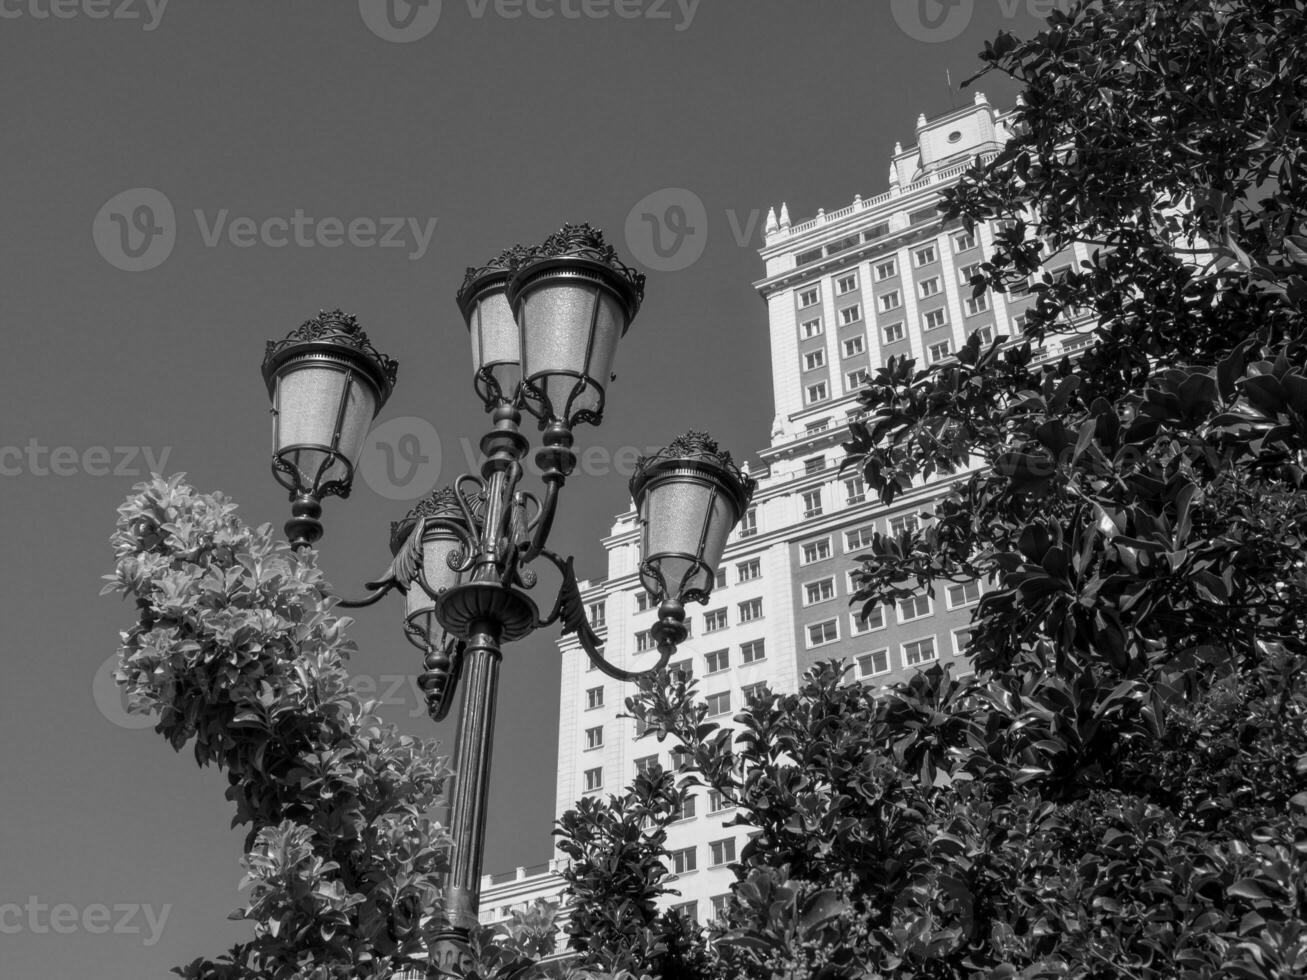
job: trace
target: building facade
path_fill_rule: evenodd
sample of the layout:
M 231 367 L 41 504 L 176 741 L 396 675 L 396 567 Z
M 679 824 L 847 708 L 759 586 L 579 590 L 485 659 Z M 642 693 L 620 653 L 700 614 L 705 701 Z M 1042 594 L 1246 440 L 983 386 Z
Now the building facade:
M 933 598 L 924 592 L 866 617 L 852 604 L 852 573 L 874 530 L 889 533 L 927 519 L 944 484 L 939 480 L 911 489 L 886 507 L 868 495 L 856 472 L 840 471 L 843 439 L 867 375 L 895 355 L 912 355 L 920 365 L 949 358 L 972 335 L 1018 334 L 1015 326 L 1032 300 L 1027 290 L 973 297 L 969 280 L 992 247 L 994 229 L 944 225 L 936 208 L 941 193 L 981 155 L 997 153 L 1008 137 L 1007 118 L 978 94 L 973 104 L 932 120 L 919 117 L 912 147 L 895 146 L 886 192 L 794 224 L 785 205 L 768 215 L 762 257 L 766 275 L 755 285 L 767 308 L 775 412 L 770 441 L 751 468 L 759 484 L 751 509 L 730 538 L 710 604 L 690 609 L 691 634 L 671 663 L 694 678 L 712 719 L 727 725 L 759 685 L 789 693 L 816 662 L 839 658 L 850 665 L 849 682 L 885 686 L 937 662 L 968 673 L 965 637 L 984 583 L 940 584 Z M 670 743 L 638 737 L 634 720 L 620 717 L 633 688 L 594 670 L 574 637 L 562 640 L 557 791 L 558 815 L 585 795 L 621 793 L 640 768 L 655 763 L 674 769 Z M 608 558 L 607 578 L 581 583 L 587 607 L 608 659 L 627 670 L 649 667 L 658 657 L 649 631 L 657 611 L 637 579 L 641 533 L 635 512 L 619 515 L 604 543 Z M 728 826 L 735 814 L 710 792 L 699 789 L 667 834 L 678 897 L 667 900 L 703 922 L 713 918 L 735 879 L 729 869 L 747 838 L 748 827 Z M 1052 358 L 1088 342 L 1072 333 L 1046 343 L 1043 355 Z M 1049 259 L 1045 275 L 1056 276 L 1087 255 L 1067 252 Z

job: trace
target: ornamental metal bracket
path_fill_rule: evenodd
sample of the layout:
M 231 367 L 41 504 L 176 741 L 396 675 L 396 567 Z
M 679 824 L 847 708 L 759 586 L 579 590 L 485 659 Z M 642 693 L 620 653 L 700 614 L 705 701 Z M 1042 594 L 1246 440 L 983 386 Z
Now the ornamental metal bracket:
M 563 579 L 555 605 L 549 616 L 539 621 L 537 627 L 545 627 L 561 620 L 563 627 L 562 635 L 575 634 L 591 663 L 604 674 L 623 682 L 637 682 L 649 678 L 664 669 L 687 634 L 684 624 L 662 619 L 654 628 L 658 642 L 659 660 L 649 668 L 639 671 L 628 671 L 613 665 L 602 655 L 602 646 L 587 617 L 574 568 L 574 558 L 570 556 L 565 559 L 546 549 L 540 553 L 559 569 Z

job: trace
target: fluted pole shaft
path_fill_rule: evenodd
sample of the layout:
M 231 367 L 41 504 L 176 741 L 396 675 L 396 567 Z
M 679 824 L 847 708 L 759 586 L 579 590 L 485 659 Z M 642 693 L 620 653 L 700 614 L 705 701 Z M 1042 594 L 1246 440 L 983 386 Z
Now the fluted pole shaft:
M 459 936 L 465 936 L 478 922 L 481 877 L 498 683 L 501 658 L 498 624 L 486 621 L 475 624 L 463 654 L 462 669 L 463 703 L 453 762 L 454 771 L 449 810 L 450 831 L 453 841 L 450 870 L 447 874 L 444 899 L 450 926 Z M 448 936 L 450 943 L 457 943 L 455 936 Z

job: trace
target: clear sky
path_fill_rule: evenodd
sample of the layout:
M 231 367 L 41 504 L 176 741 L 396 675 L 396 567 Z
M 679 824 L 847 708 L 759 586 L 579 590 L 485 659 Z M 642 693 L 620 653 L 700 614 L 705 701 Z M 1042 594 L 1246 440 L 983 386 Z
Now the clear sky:
M 133 609 L 97 592 L 112 560 L 106 543 L 119 501 L 152 464 L 233 496 L 249 522 L 284 521 L 288 504 L 268 473 L 269 403 L 258 372 L 264 346 L 322 308 L 345 307 L 401 365 L 395 393 L 352 499 L 326 501 L 321 561 L 344 593 L 386 568 L 388 526 L 430 485 L 457 477 L 485 421 L 471 390 L 467 336 L 452 299 L 465 269 L 517 241 L 537 242 L 565 221 L 589 220 L 650 269 L 646 303 L 620 351 L 605 426 L 577 434 L 592 463 L 568 485 L 553 540 L 586 577 L 605 573 L 599 541 L 627 504 L 626 475 L 607 465 L 623 447 L 655 447 L 690 427 L 707 428 L 739 456 L 765 445 L 772 417 L 765 313 L 754 289 L 765 209 L 787 200 L 795 221 L 884 190 L 894 140 L 911 141 L 917 113 L 939 114 L 953 105 L 945 71 L 958 83 L 977 67 L 975 52 L 1001 27 L 1032 31 L 1031 0 L 588 0 L 437 0 L 423 8 L 386 0 L 0 0 L 0 75 L 5 150 L 0 155 L 0 392 L 0 540 L 4 541 L 4 696 L 0 714 L 0 978 L 142 980 L 247 936 L 249 926 L 224 920 L 244 900 L 237 888 L 243 829 L 231 830 L 224 778 L 125 718 L 104 671 Z M 558 659 L 552 633 L 512 646 L 505 659 L 486 870 L 536 864 L 551 856 Z M 416 652 L 400 637 L 398 601 L 359 613 L 357 675 L 391 701 L 384 713 L 414 734 L 433 731 L 407 678 L 418 671 Z M 668 257 L 653 250 L 645 211 L 666 216 L 666 244 L 682 241 Z M 982 85 L 993 103 L 1009 104 L 1015 89 L 994 79 Z M 453 720 L 434 731 L 452 749 Z

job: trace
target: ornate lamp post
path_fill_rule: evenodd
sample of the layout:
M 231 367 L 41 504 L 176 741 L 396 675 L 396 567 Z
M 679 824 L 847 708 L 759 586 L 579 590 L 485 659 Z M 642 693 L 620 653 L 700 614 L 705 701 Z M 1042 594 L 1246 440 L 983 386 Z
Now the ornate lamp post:
M 392 565 L 366 598 L 340 603 L 352 607 L 372 605 L 394 588 L 405 594 L 404 633 L 425 655 L 421 683 L 432 719 L 444 719 L 461 684 L 463 697 L 450 802 L 451 866 L 444 887 L 446 929 L 431 952 L 433 966 L 460 971 L 467 932 L 477 921 L 488 786 L 502 645 L 556 623 L 575 635 L 597 669 L 622 681 L 636 680 L 664 668 L 686 635 L 684 603 L 707 602 L 729 532 L 744 514 L 755 485 L 707 435 L 692 432 L 638 463 L 630 487 L 642 530 L 641 584 L 658 600 L 658 623 L 652 628 L 660 659 L 646 671 L 625 671 L 605 660 L 586 616 L 572 562 L 547 548 L 561 489 L 575 466 L 574 427 L 601 423 L 617 347 L 639 309 L 645 278 L 622 263 L 600 233 L 586 225 L 568 225 L 535 248 L 512 247 L 480 269 L 469 269 L 457 299 L 472 342 L 475 387 L 494 423 L 479 443 L 483 457 L 479 475 L 466 474 L 423 500 L 391 530 Z M 374 349 L 354 318 L 335 312 L 310 321 L 279 343 L 269 343 L 263 371 L 275 403 L 273 474 L 290 492 L 293 514 L 285 529 L 295 547 L 310 547 L 322 534 L 320 499 L 332 493 L 346 497 L 368 425 L 394 385 L 395 363 Z M 520 429 L 523 408 L 536 418 L 543 436 L 535 457 L 544 485 L 543 499 L 521 488 L 530 442 Z M 538 558 L 553 564 L 562 575 L 562 585 L 544 617 L 532 597 Z

